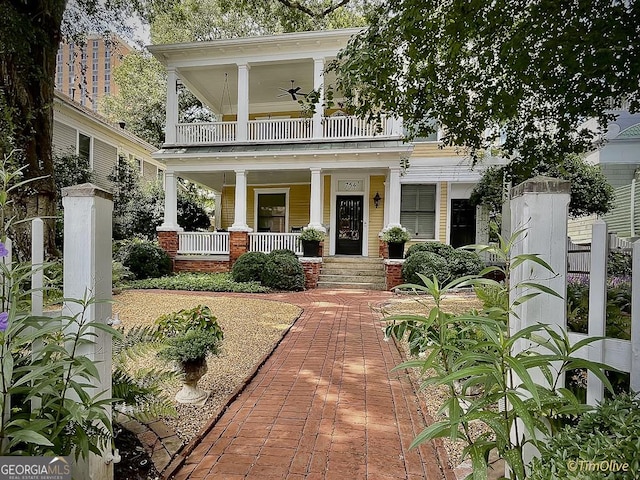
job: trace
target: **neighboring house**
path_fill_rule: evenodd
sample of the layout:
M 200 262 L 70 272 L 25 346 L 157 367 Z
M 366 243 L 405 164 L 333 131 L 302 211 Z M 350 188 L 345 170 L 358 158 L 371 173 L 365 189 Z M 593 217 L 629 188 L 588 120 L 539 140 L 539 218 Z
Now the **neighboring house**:
M 143 179 L 147 181 L 154 181 L 162 176 L 164 166 L 155 160 L 151 158 L 151 154 L 156 148 L 126 130 L 125 126 L 114 125 L 104 118 L 89 109 L 71 101 L 68 97 L 55 91 L 54 104 L 53 143 L 54 154 L 61 155 L 70 154 L 76 154 L 87 158 L 93 172 L 93 183 L 109 191 L 112 191 L 112 183 L 108 179 L 120 155 L 125 157 L 137 164 Z
M 166 165 L 166 206 L 160 241 L 174 254 L 222 254 L 235 259 L 238 245 L 245 243 L 244 249 L 265 251 L 286 246 L 298 251 L 295 237 L 303 226 L 325 230 L 324 255 L 379 257 L 383 251 L 378 235 L 386 228 L 403 225 L 417 241 L 437 240 L 458 245 L 473 243 L 483 235 L 476 209 L 468 205 L 469 192 L 482 173 L 471 169 L 465 157 L 457 155 L 455 149 L 441 147 L 435 136 L 413 144 L 404 143 L 402 120 L 388 117 L 377 127 L 340 109 L 339 97 L 332 109 L 316 108 L 315 114 L 306 117 L 298 102 L 308 91 L 336 83 L 334 75 L 325 73 L 325 68 L 358 29 L 298 33 L 171 45 L 150 45 L 149 50 L 168 69 L 166 143 L 152 157 Z M 199 234 L 183 233 L 176 218 L 176 177 L 190 179 L 218 192 L 216 205 L 217 229 L 232 232 Z M 178 94 L 184 85 L 218 117 L 216 122 L 178 124 Z M 189 264 L 175 264 L 180 269 L 198 269 L 197 259 L 191 256 Z
M 609 125 L 607 136 L 607 143 L 601 148 L 590 153 L 586 158 L 588 162 L 600 165 L 603 172 L 616 191 L 616 199 L 614 208 L 602 218 L 608 223 L 610 232 L 615 232 L 620 238 L 630 238 L 640 235 L 640 188 L 635 192 L 635 180 L 640 178 L 640 114 L 631 114 L 627 111 L 620 111 L 617 119 Z M 591 239 L 591 227 L 597 216 L 592 216 L 570 220 L 568 234 L 575 243 L 589 243 Z
M 113 33 L 108 39 L 100 35 L 89 35 L 83 45 L 61 42 L 57 53 L 55 85 L 56 90 L 66 95 L 74 101 L 90 108 L 96 112 L 102 97 L 117 94 L 117 86 L 113 77 L 113 71 L 121 62 L 123 57 L 131 51 L 131 47 Z

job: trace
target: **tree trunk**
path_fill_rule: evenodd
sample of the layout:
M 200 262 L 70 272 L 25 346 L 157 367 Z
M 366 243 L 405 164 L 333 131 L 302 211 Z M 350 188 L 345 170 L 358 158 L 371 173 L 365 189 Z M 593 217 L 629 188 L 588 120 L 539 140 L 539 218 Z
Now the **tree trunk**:
M 15 223 L 21 220 L 40 216 L 55 217 L 55 185 L 53 175 L 52 135 L 54 86 L 56 55 L 60 40 L 60 28 L 67 0 L 4 0 L 0 6 L 1 23 L 0 34 L 0 104 L 3 108 L 0 153 L 5 158 L 14 150 L 8 168 L 26 166 L 23 179 L 34 179 L 30 183 L 12 192 L 13 211 L 7 216 L 16 215 L 11 232 L 19 259 L 27 259 L 30 255 L 30 222 Z M 51 218 L 45 220 L 45 248 L 50 255 L 55 253 L 55 221 Z

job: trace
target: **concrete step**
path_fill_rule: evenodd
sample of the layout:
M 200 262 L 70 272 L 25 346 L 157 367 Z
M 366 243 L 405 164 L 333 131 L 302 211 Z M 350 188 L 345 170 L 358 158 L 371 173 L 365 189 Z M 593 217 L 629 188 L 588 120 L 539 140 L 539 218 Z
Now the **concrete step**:
M 324 272 L 320 274 L 319 279 L 320 282 L 349 283 L 384 283 L 385 279 L 384 275 L 367 275 L 355 274 L 354 272 L 350 272 L 350 274 L 325 274 Z
M 322 289 L 350 289 L 373 290 L 378 290 L 382 291 L 385 290 L 385 283 L 352 283 L 330 282 L 325 282 L 319 281 L 317 287 L 317 288 Z
M 323 263 L 330 264 L 336 263 L 353 264 L 378 264 L 382 265 L 382 259 L 374 257 L 348 256 L 327 256 L 323 258 Z
M 352 276 L 356 275 L 375 276 L 384 276 L 384 270 L 383 266 L 377 267 L 357 266 L 355 265 L 350 267 L 346 266 L 328 265 L 323 264 L 321 268 L 321 274 L 340 275 L 348 275 Z

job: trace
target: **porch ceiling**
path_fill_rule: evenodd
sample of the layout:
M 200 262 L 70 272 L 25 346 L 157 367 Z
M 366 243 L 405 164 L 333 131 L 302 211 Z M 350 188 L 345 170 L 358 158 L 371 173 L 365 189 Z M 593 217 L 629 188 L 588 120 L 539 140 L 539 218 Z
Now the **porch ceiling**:
M 310 171 L 300 170 L 280 170 L 266 171 L 249 171 L 247 177 L 247 182 L 249 186 L 310 183 Z M 223 185 L 235 185 L 235 171 L 208 172 L 196 172 L 180 173 L 179 176 L 198 183 L 216 191 L 221 192 Z
M 313 89 L 313 59 L 308 59 L 281 61 L 277 63 L 253 63 L 249 72 L 249 92 L 250 114 L 278 112 L 300 111 L 301 107 L 285 90 L 290 89 L 292 79 L 295 87 L 300 87 L 299 92 L 308 93 Z M 185 85 L 192 92 L 214 112 L 224 115 L 233 115 L 237 114 L 238 92 L 238 69 L 236 63 L 223 65 L 182 67 L 178 69 L 178 73 Z M 335 84 L 335 74 L 329 72 L 325 79 L 325 84 Z

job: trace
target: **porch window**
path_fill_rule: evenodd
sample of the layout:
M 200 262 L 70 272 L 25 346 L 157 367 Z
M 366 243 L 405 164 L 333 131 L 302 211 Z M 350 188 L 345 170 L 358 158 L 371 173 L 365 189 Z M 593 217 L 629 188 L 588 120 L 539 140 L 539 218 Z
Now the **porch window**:
M 401 224 L 411 233 L 413 237 L 421 239 L 436 239 L 435 227 L 436 213 L 436 185 L 412 184 L 406 184 L 401 186 Z
M 286 226 L 286 193 L 269 193 L 267 194 L 258 194 L 258 232 L 275 232 L 284 233 Z

